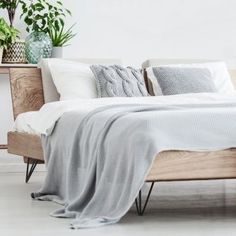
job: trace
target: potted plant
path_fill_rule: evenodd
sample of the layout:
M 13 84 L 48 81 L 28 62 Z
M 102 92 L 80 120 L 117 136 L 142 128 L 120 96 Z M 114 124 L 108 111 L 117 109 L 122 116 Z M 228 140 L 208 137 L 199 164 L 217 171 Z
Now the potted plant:
M 24 63 L 26 62 L 25 53 L 25 45 L 23 40 L 16 40 L 15 42 L 8 46 L 8 48 L 4 50 L 3 57 L 3 62 L 6 63 Z M 10 27 L 14 28 L 13 27 L 13 25 L 15 17 L 16 10 L 20 2 L 20 0 L 0 0 L 0 9 L 8 10 L 7 11 L 8 14 Z
M 17 39 L 19 36 L 19 31 L 13 27 L 9 26 L 6 21 L 2 18 L 0 18 L 0 62 L 2 62 L 3 51 L 8 49 Z
M 30 0 L 26 1 L 20 0 L 23 12 L 20 16 L 24 18 L 24 21 L 27 26 L 26 30 L 30 33 L 26 40 L 26 55 L 28 60 L 33 63 L 37 63 L 40 59 L 40 58 L 51 57 L 52 49 L 53 45 L 58 46 L 64 45 L 67 42 L 74 36 L 71 31 L 71 28 L 67 30 L 64 30 L 65 20 L 66 16 L 71 15 L 71 12 L 63 6 L 62 0 L 49 1 L 45 0 Z
M 68 46 L 69 41 L 77 35 L 72 31 L 72 30 L 74 26 L 73 24 L 69 29 L 65 29 L 64 23 L 56 27 L 56 25 L 51 25 L 49 33 L 49 35 L 51 39 L 53 44 L 52 57 L 53 58 L 62 58 L 63 56 L 63 47 Z

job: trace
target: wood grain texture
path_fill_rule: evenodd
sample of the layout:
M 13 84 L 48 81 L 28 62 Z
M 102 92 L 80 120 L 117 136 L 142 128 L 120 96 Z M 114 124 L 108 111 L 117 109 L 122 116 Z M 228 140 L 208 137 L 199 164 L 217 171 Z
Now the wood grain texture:
M 236 178 L 236 149 L 229 149 L 227 150 L 218 151 L 212 152 L 199 152 L 177 151 L 169 151 L 161 153 L 157 155 L 147 178 L 147 181 L 164 181 L 187 180 L 194 180 L 213 179 L 217 179 Z
M 9 74 L 9 69 L 7 68 L 2 68 L 4 67 L 0 68 L 0 74 Z
M 9 74 L 9 69 L 12 68 L 37 68 L 37 65 L 33 64 L 12 64 L 4 63 L 6 64 L 2 63 L 2 65 L 0 62 L 0 74 Z
M 37 163 L 40 164 L 44 164 L 44 161 L 42 160 L 34 159 L 35 158 L 25 157 L 24 155 L 23 159 L 24 163 L 26 163 L 27 165 L 29 159 L 29 164 L 33 164 L 35 160 L 37 160 Z
M 20 114 L 25 112 L 32 111 L 37 111 L 43 106 L 44 102 L 43 90 L 42 83 L 41 74 L 41 70 L 37 68 L 11 68 L 10 70 L 9 68 L 10 74 L 10 83 L 12 98 L 14 119 Z
M 26 134 L 28 133 L 12 132 L 8 132 L 8 151 L 9 153 L 21 156 L 29 157 L 33 159 L 42 160 L 43 162 L 44 158 L 43 155 L 43 151 L 40 137 L 36 135 Z

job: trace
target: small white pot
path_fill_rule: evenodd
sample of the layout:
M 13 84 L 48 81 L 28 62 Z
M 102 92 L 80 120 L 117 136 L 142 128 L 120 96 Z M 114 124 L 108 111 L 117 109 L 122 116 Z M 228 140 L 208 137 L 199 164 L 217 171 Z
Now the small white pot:
M 63 47 L 53 47 L 52 52 L 52 56 L 50 57 L 55 58 L 62 58 L 63 56 Z
M 3 50 L 3 48 L 0 48 L 0 64 L 2 64 Z

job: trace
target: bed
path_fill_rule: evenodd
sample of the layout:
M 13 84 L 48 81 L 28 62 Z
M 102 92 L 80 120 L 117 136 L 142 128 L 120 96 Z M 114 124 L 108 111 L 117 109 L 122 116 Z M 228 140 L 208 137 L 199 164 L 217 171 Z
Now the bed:
M 166 151 L 157 155 L 146 179 L 146 182 L 150 182 L 151 186 L 143 206 L 141 198 L 142 196 L 140 192 L 136 201 L 136 206 L 139 214 L 142 215 L 146 208 L 154 183 L 162 181 L 181 181 L 198 180 L 221 179 L 227 179 L 236 178 L 236 149 L 230 149 L 221 151 L 203 152 L 177 151 Z M 48 81 L 43 83 L 42 80 L 41 69 L 10 69 L 10 83 L 12 95 L 14 119 L 20 114 L 31 111 L 38 111 L 44 104 L 48 97 L 45 97 L 45 91 L 43 86 L 47 86 L 48 90 L 48 82 L 52 84 L 52 82 Z M 40 138 L 38 135 L 21 132 L 8 132 L 8 152 L 16 155 L 23 156 L 27 166 L 26 182 L 28 182 L 37 164 L 44 163 L 44 157 Z M 91 60 L 85 60 L 85 62 L 92 63 L 117 63 L 117 61 Z M 157 64 L 161 61 L 154 60 L 156 61 L 148 61 L 143 64 L 144 68 L 148 66 Z M 231 77 L 235 82 L 236 76 L 236 70 L 230 70 Z M 53 87 L 54 99 L 58 95 Z M 145 81 L 150 90 L 149 81 Z

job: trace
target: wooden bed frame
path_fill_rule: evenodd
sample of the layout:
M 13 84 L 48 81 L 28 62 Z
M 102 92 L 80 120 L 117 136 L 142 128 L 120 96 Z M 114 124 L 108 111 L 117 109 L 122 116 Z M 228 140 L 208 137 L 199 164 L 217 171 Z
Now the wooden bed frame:
M 140 215 L 142 215 L 144 211 L 154 183 L 160 181 L 174 181 L 197 180 L 222 179 L 229 179 L 236 178 L 236 149 L 229 149 L 227 150 L 212 152 L 199 152 L 177 151 L 166 151 L 156 156 L 152 167 L 147 177 L 146 181 L 152 183 L 149 193 L 143 208 L 141 208 L 141 201 L 136 200 L 137 209 Z M 29 111 L 37 111 L 43 106 L 44 100 L 41 74 L 41 70 L 37 68 L 27 68 L 23 69 L 15 68 L 10 70 L 10 83 L 12 98 L 14 119 L 20 114 Z M 36 165 L 44 162 L 43 152 L 40 139 L 38 136 L 24 133 L 14 132 L 8 132 L 8 152 L 16 155 L 23 156 L 25 163 L 27 163 L 26 181 L 27 183 L 34 170 Z M 236 70 L 230 71 L 232 78 L 236 79 Z M 141 191 L 139 196 L 141 200 Z

